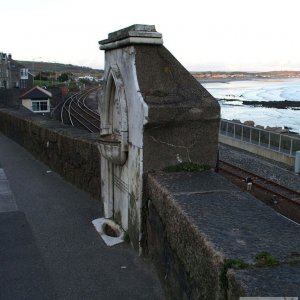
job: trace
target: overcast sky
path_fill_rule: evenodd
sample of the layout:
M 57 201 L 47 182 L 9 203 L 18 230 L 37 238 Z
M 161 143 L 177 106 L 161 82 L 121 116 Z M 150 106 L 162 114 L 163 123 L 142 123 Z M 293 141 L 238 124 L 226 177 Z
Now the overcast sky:
M 104 68 L 104 52 L 99 50 L 98 41 L 107 38 L 108 33 L 133 24 L 148 24 L 155 25 L 157 30 L 163 34 L 164 44 L 187 69 L 192 71 L 221 70 L 231 71 L 236 70 L 254 71 L 275 70 L 300 70 L 300 0 L 190 0 L 180 1 L 156 0 L 148 1 L 134 0 L 130 1 L 119 0 L 0 0 L 1 14 L 1 21 L 0 52 L 12 53 L 14 59 L 57 62 L 88 66 L 98 68 Z

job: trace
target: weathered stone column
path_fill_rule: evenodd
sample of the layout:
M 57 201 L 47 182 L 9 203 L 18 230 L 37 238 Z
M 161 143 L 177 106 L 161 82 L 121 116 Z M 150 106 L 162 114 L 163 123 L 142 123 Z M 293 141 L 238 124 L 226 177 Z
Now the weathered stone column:
M 217 102 L 190 74 L 172 55 L 163 45 L 162 35 L 156 31 L 154 26 L 148 25 L 135 25 L 109 34 L 107 39 L 99 42 L 101 50 L 105 50 L 105 70 L 104 77 L 105 83 L 104 96 L 100 103 L 101 121 L 101 137 L 99 148 L 102 155 L 101 162 L 102 198 L 104 203 L 105 217 L 114 218 L 128 233 L 134 247 L 138 249 L 141 237 L 141 213 L 142 203 L 143 173 L 153 169 L 159 169 L 182 162 L 192 162 L 200 164 L 207 164 L 213 167 L 216 162 L 220 110 Z

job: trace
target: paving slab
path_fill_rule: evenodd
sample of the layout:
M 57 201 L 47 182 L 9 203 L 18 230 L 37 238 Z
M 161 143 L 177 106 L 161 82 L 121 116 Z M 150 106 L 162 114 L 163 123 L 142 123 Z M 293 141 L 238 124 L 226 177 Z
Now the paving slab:
M 0 299 L 10 300 L 21 299 L 30 299 L 34 300 L 45 299 L 56 299 L 54 289 L 40 252 L 35 243 L 30 226 L 27 221 L 24 213 L 17 211 L 13 212 L 0 212 L 0 259 L 1 263 L 0 272 Z
M 7 195 L 11 194 L 11 192 L 8 181 L 6 180 L 0 180 L 0 194 L 3 195 Z
M 13 195 L 11 190 L 5 173 L 3 169 L 1 167 L 0 170 L 0 213 L 3 212 L 15 211 L 17 210 L 17 206 Z
M 7 178 L 3 169 L 1 167 L 0 169 L 0 180 L 7 180 Z
M 6 195 L 0 194 L 0 213 L 2 212 L 6 212 L 15 211 L 17 210 L 17 206 L 13 195 L 7 194 Z
M 216 177 L 213 172 L 207 171 L 209 172 L 183 172 L 165 173 L 165 175 L 159 177 L 159 182 L 165 187 L 173 194 L 177 194 L 178 193 L 182 194 L 203 193 L 229 191 L 236 190 L 235 186 L 222 177 Z
M 229 281 L 233 274 L 236 280 L 238 280 L 240 285 L 245 292 L 246 296 L 259 297 L 270 297 L 270 290 L 272 293 L 272 297 L 292 297 L 296 300 L 296 297 L 300 297 L 299 288 L 300 268 L 296 266 L 283 265 L 281 266 L 267 269 L 265 268 L 242 270 L 231 270 L 229 274 Z

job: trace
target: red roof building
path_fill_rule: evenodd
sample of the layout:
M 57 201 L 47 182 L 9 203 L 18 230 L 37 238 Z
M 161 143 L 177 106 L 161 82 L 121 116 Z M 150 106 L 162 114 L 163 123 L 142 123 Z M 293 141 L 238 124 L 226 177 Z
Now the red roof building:
M 48 91 L 38 86 L 33 87 L 33 88 L 26 92 L 22 95 L 20 97 L 22 101 L 22 105 L 28 109 L 35 113 L 49 113 L 50 111 L 50 99 L 52 98 L 52 94 Z

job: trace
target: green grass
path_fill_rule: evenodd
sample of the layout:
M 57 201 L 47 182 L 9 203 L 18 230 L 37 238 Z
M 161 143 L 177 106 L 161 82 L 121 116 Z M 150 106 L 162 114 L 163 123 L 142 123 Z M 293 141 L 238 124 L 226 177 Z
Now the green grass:
M 300 256 L 299 252 L 294 251 L 292 252 L 291 252 L 290 256 L 293 257 L 300 257 Z
M 271 267 L 278 266 L 279 264 L 279 262 L 277 258 L 271 254 L 267 252 L 264 251 L 259 253 L 255 256 L 256 261 L 256 265 L 260 267 L 264 267 L 266 266 Z
M 249 265 L 240 259 L 228 259 L 226 260 L 225 261 L 223 267 L 220 274 L 220 281 L 221 289 L 222 287 L 225 291 L 226 293 L 228 286 L 227 273 L 229 269 L 234 269 L 238 270 L 239 269 L 243 269 L 247 267 Z
M 243 260 L 239 259 L 226 259 L 220 273 L 219 279 L 221 288 L 225 291 L 226 298 L 227 296 L 227 291 L 228 285 L 227 274 L 229 269 L 233 269 L 237 270 L 242 269 L 254 267 L 274 267 L 280 265 L 279 261 L 276 257 L 269 253 L 265 251 L 259 253 L 257 253 L 255 257 L 256 264 L 252 265 L 244 262 Z M 300 254 L 297 252 L 292 252 L 290 256 L 294 259 L 289 262 L 291 265 L 293 264 L 297 264 L 299 263 L 295 259 Z
M 57 86 L 63 85 L 64 83 L 57 81 L 51 81 L 47 80 L 49 81 L 38 80 L 34 80 L 34 86 L 38 85 L 39 86 L 44 86 L 48 87 Z

